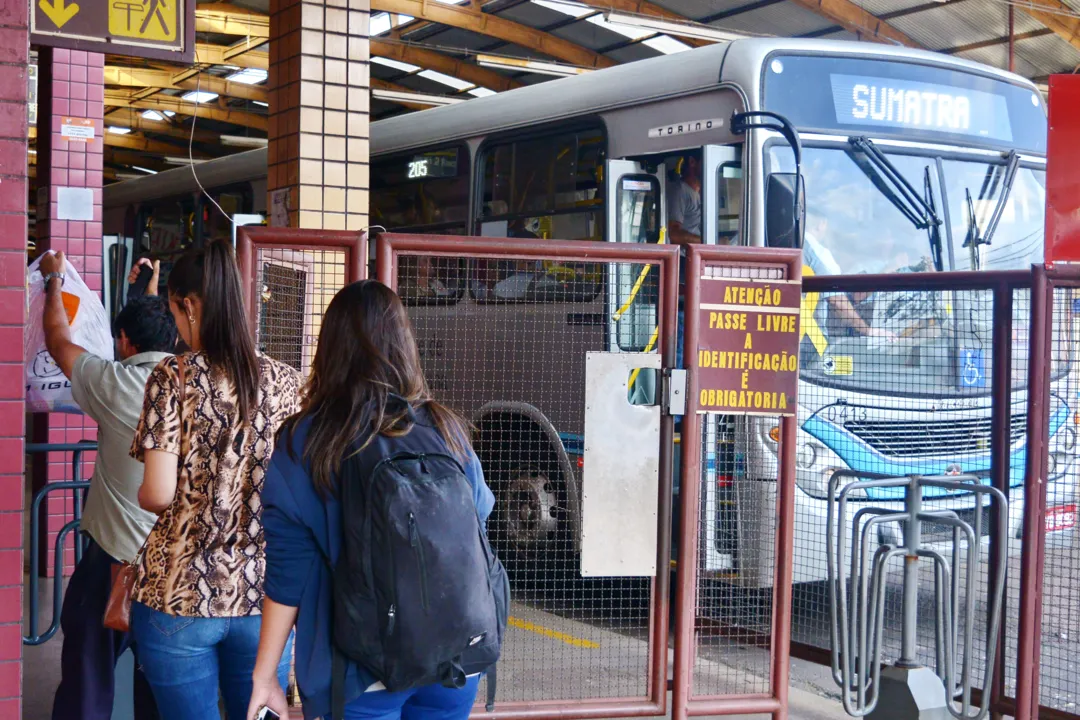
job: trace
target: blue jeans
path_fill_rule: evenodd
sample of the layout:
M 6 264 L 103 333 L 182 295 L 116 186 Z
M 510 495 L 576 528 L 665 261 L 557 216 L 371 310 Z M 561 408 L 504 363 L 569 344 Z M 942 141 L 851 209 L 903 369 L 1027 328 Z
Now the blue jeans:
M 429 685 L 409 691 L 394 693 L 383 691 L 367 692 L 345 705 L 344 720 L 467 720 L 473 708 L 478 689 L 480 676 L 468 678 L 465 686 L 460 689 L 452 689 L 437 685 Z
M 256 659 L 261 623 L 261 616 L 226 618 L 200 618 L 173 616 L 152 609 L 140 603 L 132 603 L 131 628 L 139 648 L 139 662 L 152 690 L 163 720 L 220 720 L 219 690 L 229 717 L 245 720 L 252 689 L 252 674 Z M 278 678 L 283 688 L 287 686 L 292 642 L 291 636 L 278 669 Z

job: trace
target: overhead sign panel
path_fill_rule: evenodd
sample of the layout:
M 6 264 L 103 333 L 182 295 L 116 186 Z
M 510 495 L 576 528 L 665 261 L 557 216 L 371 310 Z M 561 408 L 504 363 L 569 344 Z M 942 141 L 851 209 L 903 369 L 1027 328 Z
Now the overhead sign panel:
M 60 47 L 182 62 L 192 62 L 194 45 L 194 3 L 181 0 L 33 0 L 31 19 L 32 43 Z

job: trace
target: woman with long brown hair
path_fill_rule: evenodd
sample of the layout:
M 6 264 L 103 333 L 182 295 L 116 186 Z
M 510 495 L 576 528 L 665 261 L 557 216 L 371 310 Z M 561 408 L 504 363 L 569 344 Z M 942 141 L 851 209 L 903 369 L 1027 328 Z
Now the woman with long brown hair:
M 254 688 L 247 718 L 251 720 L 264 705 L 286 717 L 285 697 L 275 674 L 291 630 L 296 625 L 296 678 L 303 700 L 305 719 L 328 717 L 332 710 L 331 570 L 343 553 L 343 528 L 352 518 L 342 518 L 339 475 L 345 462 L 374 446 L 380 451 L 408 446 L 457 457 L 463 469 L 482 526 L 495 503 L 470 444 L 466 423 L 432 397 L 422 371 L 416 343 L 403 303 L 392 290 L 372 280 L 349 284 L 334 297 L 324 316 L 311 376 L 305 388 L 301 411 L 283 426 L 263 491 L 263 522 L 267 539 L 267 560 L 262 635 L 254 675 Z M 432 684 L 404 692 L 387 692 L 371 672 L 355 662 L 344 667 L 344 682 L 335 688 L 344 704 L 344 717 L 332 720 L 437 717 L 441 720 L 466 720 L 475 699 L 479 679 L 470 676 L 459 690 Z M 350 480 L 366 483 L 366 476 L 354 476 Z
M 131 451 L 145 466 L 139 505 L 160 516 L 146 543 L 133 591 L 131 623 L 141 662 L 164 720 L 219 720 L 219 687 L 230 718 L 242 718 L 248 706 L 263 600 L 264 549 L 260 494 L 279 425 L 299 408 L 299 374 L 292 368 L 258 353 L 248 330 L 238 270 L 231 245 L 220 241 L 181 257 L 168 276 L 169 301 L 180 335 L 191 351 L 162 361 L 147 381 L 143 411 Z M 288 662 L 275 667 L 279 677 L 287 680 Z

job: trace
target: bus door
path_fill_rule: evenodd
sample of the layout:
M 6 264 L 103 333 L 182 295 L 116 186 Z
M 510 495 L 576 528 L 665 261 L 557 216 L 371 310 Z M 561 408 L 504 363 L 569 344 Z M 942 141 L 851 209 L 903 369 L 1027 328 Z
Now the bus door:
M 666 223 L 664 185 L 665 177 L 663 164 L 648 165 L 630 160 L 608 160 L 606 167 L 605 189 L 606 203 L 606 240 L 610 242 L 637 243 L 656 243 L 662 240 L 662 229 Z M 657 336 L 660 281 L 656 272 L 645 272 L 645 267 L 624 263 L 609 266 L 608 301 L 608 346 L 613 352 L 654 353 L 657 349 Z M 636 405 L 652 405 L 656 403 L 657 372 L 640 370 L 632 375 L 629 389 L 631 402 Z
M 742 221 L 743 210 L 742 145 L 724 146 L 708 145 L 703 148 L 701 167 L 702 243 L 707 244 L 739 245 L 744 243 Z
M 704 525 L 704 536 L 701 541 L 703 571 L 715 577 L 727 577 L 735 569 L 734 554 L 737 531 L 735 492 L 737 485 L 731 481 L 740 469 L 739 456 L 747 451 L 736 440 L 751 437 L 746 419 L 712 415 L 705 417 L 705 441 L 715 445 L 714 461 L 707 464 L 702 501 L 705 513 L 712 520 Z M 744 244 L 743 212 L 742 146 L 707 145 L 702 149 L 700 170 L 703 244 Z

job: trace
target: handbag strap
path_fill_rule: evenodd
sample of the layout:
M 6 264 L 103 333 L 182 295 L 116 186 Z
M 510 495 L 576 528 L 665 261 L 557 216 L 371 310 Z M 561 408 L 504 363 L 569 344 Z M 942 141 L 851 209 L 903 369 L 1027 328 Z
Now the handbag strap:
M 178 407 L 180 434 L 180 459 L 184 458 L 184 442 L 185 434 L 183 430 L 183 426 L 184 408 L 186 396 L 186 366 L 184 354 L 176 356 L 177 362 L 178 386 Z M 131 564 L 137 567 L 141 562 L 142 557 L 148 544 L 154 528 L 152 528 L 133 560 Z

